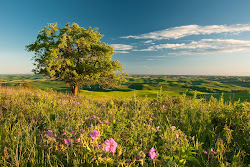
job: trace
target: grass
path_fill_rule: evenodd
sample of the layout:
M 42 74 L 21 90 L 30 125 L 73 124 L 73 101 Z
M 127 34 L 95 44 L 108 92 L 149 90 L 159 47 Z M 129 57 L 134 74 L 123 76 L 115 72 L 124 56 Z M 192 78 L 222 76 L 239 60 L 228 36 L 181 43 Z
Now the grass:
M 188 98 L 184 95 L 180 96 L 165 96 L 162 91 L 157 91 L 157 98 L 142 98 L 135 96 L 123 99 L 114 97 L 94 98 L 81 94 L 77 98 L 66 94 L 51 91 L 33 90 L 14 87 L 1 87 L 0 92 L 0 151 L 0 166 L 247 166 L 250 161 L 250 140 L 249 136 L 250 126 L 250 103 L 237 101 L 233 102 L 225 102 L 223 97 L 207 100 L 200 98 Z M 112 138 L 118 145 L 113 153 L 105 149 L 106 141 Z M 90 135 L 95 130 L 99 131 L 101 135 L 92 140 Z M 158 156 L 150 158 L 149 153 L 153 147 Z
M 244 101 L 249 100 L 250 94 L 249 95 L 250 89 L 248 86 L 250 82 L 249 77 L 230 77 L 196 76 L 133 76 L 128 78 L 128 82 L 111 90 L 103 90 L 97 87 L 93 88 L 84 87 L 80 92 L 82 95 L 89 96 L 93 98 L 105 97 L 109 98 L 111 97 L 126 98 L 133 97 L 135 93 L 138 97 L 144 97 L 153 98 L 157 97 L 157 93 L 161 88 L 164 95 L 175 96 L 185 94 L 189 97 L 193 97 L 195 93 L 199 97 L 204 97 L 208 99 L 212 97 L 219 98 L 223 94 L 226 101 L 237 101 L 239 100 Z M 40 76 L 32 75 L 2 75 L 0 78 L 0 82 L 5 86 L 17 86 L 21 84 L 25 81 L 29 83 L 42 90 L 52 89 L 54 91 L 61 92 L 65 93 L 70 91 L 69 86 L 62 82 L 57 81 L 53 80 L 48 80 Z

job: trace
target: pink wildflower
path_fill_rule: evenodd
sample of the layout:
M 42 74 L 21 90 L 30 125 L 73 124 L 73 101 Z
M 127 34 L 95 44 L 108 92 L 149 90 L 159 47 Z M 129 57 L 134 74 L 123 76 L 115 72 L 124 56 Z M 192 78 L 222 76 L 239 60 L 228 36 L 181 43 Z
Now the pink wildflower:
M 211 152 L 215 154 L 218 154 L 213 150 L 215 149 L 211 148 Z
M 116 150 L 117 145 L 118 145 L 114 140 L 113 138 L 109 138 L 111 139 L 107 140 L 104 142 L 105 146 L 106 147 L 104 147 L 107 152 L 110 151 L 112 153 L 114 153 Z
M 84 129 L 80 129 L 80 132 L 83 133 L 86 131 Z
M 92 139 L 94 139 L 100 136 L 100 132 L 96 130 L 95 130 L 92 132 L 88 134 L 90 135 Z
M 66 129 L 63 134 L 61 135 L 66 135 Z
M 153 146 L 149 152 L 149 157 L 152 159 L 154 159 L 158 157 L 158 153 L 155 152 L 156 150 Z
M 154 113 L 152 113 L 151 118 L 153 118 L 154 120 L 155 116 L 154 118 Z
M 174 126 L 170 127 L 171 130 L 173 131 L 177 128 Z
M 206 154 L 207 154 L 207 151 L 203 149 L 203 153 Z
M 77 143 L 80 142 L 80 138 L 76 140 Z
M 67 140 L 67 139 L 64 139 L 64 142 L 68 147 L 70 142 Z
M 178 134 L 176 134 L 176 138 L 180 140 L 181 138 L 181 136 L 180 138 Z
M 46 133 L 46 135 L 51 136 L 52 134 L 52 130 L 48 130 Z
M 109 121 L 107 119 L 105 122 L 106 125 L 109 125 Z

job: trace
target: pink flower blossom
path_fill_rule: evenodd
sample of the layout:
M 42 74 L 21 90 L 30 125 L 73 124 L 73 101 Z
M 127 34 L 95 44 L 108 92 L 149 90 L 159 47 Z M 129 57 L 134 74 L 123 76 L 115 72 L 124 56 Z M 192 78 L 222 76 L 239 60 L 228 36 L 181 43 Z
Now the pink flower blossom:
M 154 120 L 155 116 L 154 118 L 154 113 L 152 113 L 151 118 L 153 118 Z
M 206 154 L 207 154 L 207 151 L 203 149 L 203 153 Z
M 84 129 L 80 129 L 80 132 L 83 133 L 86 131 Z
M 211 148 L 211 152 L 215 154 L 218 154 L 213 150 L 215 149 Z
M 90 135 L 92 139 L 94 139 L 100 136 L 100 132 L 96 130 L 95 130 L 92 132 L 88 134 Z
M 181 140 L 181 136 L 180 138 L 178 134 L 176 134 L 176 138 L 180 140 Z
M 149 157 L 152 159 L 154 159 L 158 157 L 158 153 L 155 152 L 156 150 L 153 146 L 149 152 Z
M 118 145 L 114 140 L 113 138 L 109 138 L 111 139 L 107 140 L 104 142 L 105 146 L 106 147 L 104 147 L 107 152 L 110 151 L 112 153 L 114 153 L 116 150 L 117 145 Z
M 177 128 L 174 126 L 170 127 L 171 130 L 173 131 Z
M 46 133 L 46 135 L 51 136 L 52 134 L 52 130 L 48 130 Z
M 70 141 L 69 141 L 66 139 L 64 139 L 64 143 L 68 146 L 69 146 Z
M 66 135 L 66 131 L 67 133 L 66 129 L 62 135 Z
M 76 140 L 77 143 L 80 142 L 80 138 Z
M 106 125 L 109 125 L 109 121 L 107 119 L 105 122 Z

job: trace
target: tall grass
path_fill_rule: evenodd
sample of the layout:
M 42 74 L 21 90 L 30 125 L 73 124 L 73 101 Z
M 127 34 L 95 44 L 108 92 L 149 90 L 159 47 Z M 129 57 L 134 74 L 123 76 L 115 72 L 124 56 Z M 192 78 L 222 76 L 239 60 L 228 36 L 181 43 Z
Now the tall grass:
M 105 100 L 88 98 L 83 96 L 75 97 L 66 94 L 33 90 L 22 88 L 0 88 L 0 166 L 7 166 L 247 166 L 250 161 L 250 102 L 224 102 L 223 97 L 219 100 L 212 98 L 208 101 L 194 97 L 189 100 L 184 96 L 172 97 L 163 95 L 160 91 L 156 99 L 151 99 L 134 97 L 129 99 L 110 98 Z M 107 151 L 104 142 L 112 137 L 118 145 L 114 153 Z M 101 134 L 93 140 L 89 134 L 96 130 Z M 152 148 L 156 149 L 153 159 L 149 156 L 149 152 Z

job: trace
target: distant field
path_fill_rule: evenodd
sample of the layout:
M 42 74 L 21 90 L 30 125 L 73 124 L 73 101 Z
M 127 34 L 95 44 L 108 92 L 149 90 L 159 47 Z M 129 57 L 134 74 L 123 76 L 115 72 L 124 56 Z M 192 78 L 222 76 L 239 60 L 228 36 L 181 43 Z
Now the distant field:
M 192 97 L 196 94 L 198 97 L 202 97 L 208 99 L 212 96 L 216 98 L 220 98 L 222 94 L 226 101 L 236 101 L 240 99 L 241 101 L 250 100 L 250 77 L 236 77 L 214 76 L 131 76 L 127 78 L 128 82 L 115 88 L 111 90 L 104 90 L 97 87 L 92 88 L 84 87 L 80 92 L 81 95 L 89 96 L 95 98 L 108 98 L 112 97 L 127 98 L 136 96 L 141 97 L 145 97 L 152 98 L 156 97 L 159 93 L 170 96 L 176 96 L 184 94 L 188 97 Z M 70 91 L 69 86 L 64 83 L 59 81 L 51 80 L 45 78 L 41 76 L 33 75 L 0 75 L 0 82 L 2 86 L 20 86 L 24 81 L 28 82 L 33 85 L 39 89 L 44 90 L 51 89 L 54 91 L 61 92 L 65 93 Z

